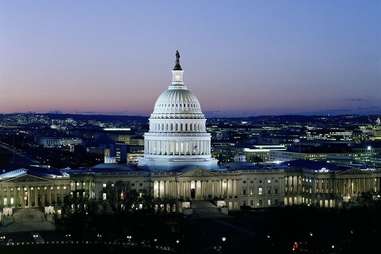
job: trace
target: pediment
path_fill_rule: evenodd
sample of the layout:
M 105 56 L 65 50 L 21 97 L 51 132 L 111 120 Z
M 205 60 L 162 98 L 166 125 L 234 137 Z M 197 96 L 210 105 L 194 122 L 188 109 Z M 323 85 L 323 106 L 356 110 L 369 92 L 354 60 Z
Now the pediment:
M 28 174 L 24 174 L 7 180 L 7 182 L 36 182 L 47 181 L 49 180 L 38 176 Z
M 216 176 L 216 173 L 210 171 L 205 169 L 193 169 L 188 171 L 187 171 L 181 174 L 180 175 L 180 176 L 185 177 L 209 177 Z

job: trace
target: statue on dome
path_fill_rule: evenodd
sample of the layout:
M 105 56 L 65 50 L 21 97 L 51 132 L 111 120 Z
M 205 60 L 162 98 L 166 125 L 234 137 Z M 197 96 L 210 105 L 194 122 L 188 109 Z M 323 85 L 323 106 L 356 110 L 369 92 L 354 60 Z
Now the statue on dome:
M 174 69 L 175 70 L 182 70 L 180 63 L 180 54 L 178 50 L 176 50 L 176 63 Z
M 178 50 L 176 50 L 176 62 L 179 62 L 180 56 L 180 54 Z

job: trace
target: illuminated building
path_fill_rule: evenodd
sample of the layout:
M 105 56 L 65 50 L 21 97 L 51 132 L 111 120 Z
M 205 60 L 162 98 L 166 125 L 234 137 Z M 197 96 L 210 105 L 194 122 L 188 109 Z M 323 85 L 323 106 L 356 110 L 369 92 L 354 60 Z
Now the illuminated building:
M 176 55 L 176 63 L 172 73 L 172 82 L 168 89 L 161 94 L 156 101 L 154 110 L 149 119 L 149 132 L 145 133 L 144 138 L 144 156 L 139 163 L 140 166 L 148 166 L 151 170 L 164 169 L 169 170 L 186 166 L 200 166 L 206 168 L 215 168 L 217 165 L 217 161 L 211 157 L 211 138 L 210 134 L 206 132 L 206 120 L 197 97 L 185 86 L 183 78 L 183 70 L 180 64 L 180 56 L 177 50 Z

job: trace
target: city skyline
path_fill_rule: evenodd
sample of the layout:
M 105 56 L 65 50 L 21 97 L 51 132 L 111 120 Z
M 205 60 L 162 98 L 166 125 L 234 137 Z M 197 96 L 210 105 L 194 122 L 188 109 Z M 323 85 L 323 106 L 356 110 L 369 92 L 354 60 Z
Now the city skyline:
M 111 114 L 150 115 L 156 97 L 170 82 L 170 71 L 173 66 L 175 49 L 180 49 L 185 82 L 199 98 L 205 113 L 230 116 L 270 114 L 377 113 L 381 112 L 381 96 L 378 91 L 381 80 L 381 56 L 379 45 L 381 40 L 380 17 L 381 3 L 374 1 L 361 2 L 349 1 L 325 2 L 321 3 L 280 1 L 276 3 L 247 2 L 241 5 L 226 2 L 222 5 L 199 2 L 184 4 L 165 2 L 124 3 L 116 0 L 105 6 L 100 2 L 56 3 L 39 1 L 31 3 L 22 2 L 22 7 L 14 2 L 0 2 L 0 56 L 0 113 L 23 112 L 43 112 L 60 111 L 70 113 L 80 113 L 93 112 Z

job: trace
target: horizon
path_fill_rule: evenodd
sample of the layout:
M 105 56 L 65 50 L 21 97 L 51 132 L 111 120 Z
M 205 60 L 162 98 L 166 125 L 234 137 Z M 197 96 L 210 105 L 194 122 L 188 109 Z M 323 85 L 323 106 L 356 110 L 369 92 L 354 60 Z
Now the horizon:
M 152 111 L 155 100 L 170 84 L 170 71 L 174 65 L 175 50 L 180 49 L 185 83 L 199 99 L 204 112 L 226 116 L 269 115 L 366 114 L 379 114 L 381 110 L 381 95 L 378 88 L 381 83 L 381 29 L 378 25 L 381 21 L 381 1 L 342 1 L 321 3 L 281 1 L 276 3 L 246 2 L 238 6 L 228 2 L 218 5 L 212 3 L 196 2 L 182 4 L 166 2 L 129 3 L 113 1 L 106 5 L 99 1 L 72 3 L 36 1 L 32 3 L 14 1 L 0 3 L 0 113 L 61 111 L 67 113 L 95 112 L 105 114 L 149 115 Z M 170 15 L 160 15 L 165 11 Z
M 380 117 L 381 113 L 371 113 L 349 114 L 351 113 L 345 114 L 331 114 L 327 113 L 327 114 L 322 113 L 310 114 L 269 114 L 247 115 L 237 113 L 236 115 L 232 114 L 228 115 L 223 113 L 219 114 L 214 112 L 204 112 L 207 119 L 224 118 L 239 119 L 250 118 L 273 117 L 344 117 L 348 116 L 361 117 Z M 25 115 L 31 114 L 42 115 L 65 115 L 72 116 L 70 115 L 85 116 L 103 116 L 108 117 L 106 116 L 115 117 L 134 117 L 149 118 L 150 114 L 145 115 L 141 114 L 126 114 L 116 113 L 108 112 L 110 113 L 94 112 L 60 112 L 56 111 L 46 112 L 35 112 L 32 111 L 28 112 L 12 112 L 4 113 L 0 112 L 0 115 L 20 115 L 18 114 Z

